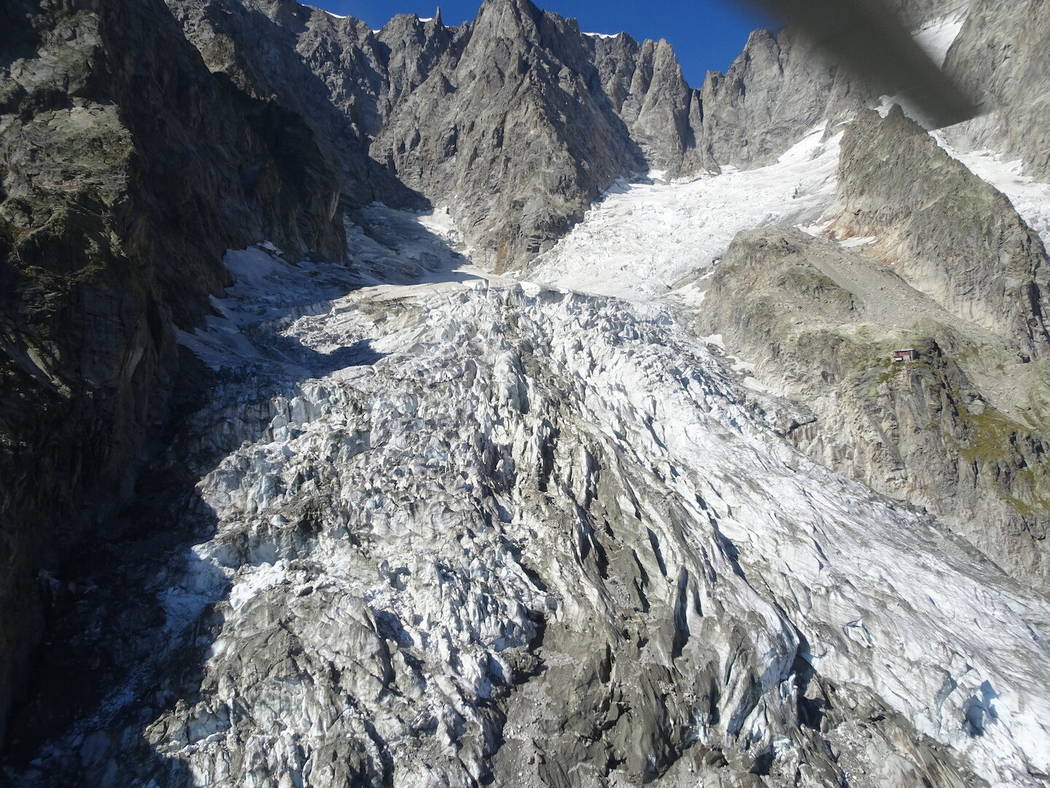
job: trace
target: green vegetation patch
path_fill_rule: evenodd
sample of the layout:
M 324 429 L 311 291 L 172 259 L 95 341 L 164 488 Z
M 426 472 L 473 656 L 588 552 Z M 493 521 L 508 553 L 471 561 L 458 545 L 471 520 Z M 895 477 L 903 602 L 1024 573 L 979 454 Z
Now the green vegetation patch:
M 960 408 L 960 416 L 967 428 L 968 438 L 965 444 L 960 447 L 960 454 L 966 461 L 993 462 L 1007 458 L 1013 454 L 1012 439 L 1020 432 L 1026 432 L 1023 426 L 1007 418 L 989 406 L 982 413 L 974 414 L 964 408 Z

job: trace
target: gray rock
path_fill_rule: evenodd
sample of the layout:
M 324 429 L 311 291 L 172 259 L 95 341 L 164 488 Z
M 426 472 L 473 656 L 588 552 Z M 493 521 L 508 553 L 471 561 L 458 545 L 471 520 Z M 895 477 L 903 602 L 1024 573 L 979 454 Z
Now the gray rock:
M 0 64 L 0 422 L 0 649 L 0 719 L 6 710 L 28 651 L 40 631 L 42 606 L 53 590 L 40 571 L 59 564 L 96 515 L 105 514 L 130 492 L 145 432 L 164 419 L 166 395 L 177 366 L 173 327 L 193 327 L 209 308 L 207 298 L 227 281 L 220 263 L 224 249 L 267 238 L 298 254 L 340 257 L 345 249 L 335 178 L 326 170 L 308 129 L 294 116 L 268 102 L 247 96 L 211 75 L 164 5 L 154 0 L 111 2 L 70 3 L 9 2 L 4 5 L 4 57 Z
M 686 85 L 672 49 L 666 42 L 636 42 L 624 34 L 608 40 L 581 34 L 576 22 L 539 10 L 527 0 L 488 0 L 473 23 L 457 28 L 445 26 L 439 16 L 425 23 L 413 15 L 397 15 L 375 33 L 355 19 L 343 19 L 284 0 L 168 0 L 213 70 L 221 70 L 245 90 L 263 96 L 275 95 L 282 105 L 307 119 L 326 153 L 344 174 L 345 189 L 360 202 L 359 188 L 372 189 L 373 196 L 395 205 L 414 205 L 409 194 L 381 181 L 393 174 L 432 203 L 452 205 L 465 240 L 496 269 L 522 263 L 562 236 L 601 192 L 619 178 L 641 174 L 650 166 L 678 176 L 697 169 L 695 150 L 700 117 L 699 96 Z M 361 162 L 364 149 L 383 167 Z
M 842 142 L 840 197 L 842 212 L 833 230 L 844 237 L 878 236 L 882 256 L 893 261 L 895 271 L 914 287 L 930 295 L 951 312 L 1012 340 L 1025 357 L 1046 357 L 1050 346 L 1045 319 L 1050 288 L 1045 249 L 1037 234 L 1026 225 L 1006 197 L 940 148 L 936 141 L 897 107 L 883 120 L 874 112 L 867 112 L 851 125 Z
M 559 17 L 538 11 L 528 0 L 488 0 L 470 27 L 461 53 L 455 53 L 397 108 L 372 148 L 374 156 L 388 160 L 403 179 L 438 202 L 453 205 L 464 236 L 498 270 L 536 254 L 566 232 L 602 190 L 620 176 L 645 169 L 644 160 L 604 95 L 590 91 L 588 73 L 594 73 L 577 27 Z
M 703 125 L 700 159 L 709 169 L 729 165 L 746 169 L 771 163 L 807 132 L 823 123 L 846 120 L 875 99 L 871 92 L 858 89 L 854 80 L 791 29 L 778 33 L 761 30 L 752 33 L 743 51 L 725 74 L 709 72 L 702 89 Z
M 594 53 L 592 58 L 601 80 L 603 90 L 641 148 L 650 166 L 668 171 L 671 176 L 683 175 L 696 169 L 691 165 L 700 126 L 700 96 L 685 83 L 674 50 L 665 40 L 644 42 L 640 45 L 624 33 L 611 38 L 592 38 Z
M 371 148 L 373 156 L 388 163 L 408 183 L 438 202 L 454 206 L 463 235 L 497 270 L 523 262 L 548 247 L 578 221 L 589 204 L 618 178 L 641 173 L 648 165 L 681 174 L 694 143 L 690 120 L 693 98 L 667 42 L 638 44 L 625 35 L 606 40 L 581 34 L 575 22 L 538 9 L 526 0 L 490 0 L 450 47 L 449 53 L 419 86 L 394 87 L 404 99 L 392 106 L 384 128 Z M 410 22 L 396 17 L 379 35 L 385 42 L 405 48 L 406 37 L 394 32 Z
M 1010 156 L 1021 156 L 1028 173 L 1041 180 L 1050 179 L 1050 92 L 1045 88 L 1050 81 L 1050 6 L 1038 0 L 1004 3 L 987 0 L 973 0 L 968 16 L 958 39 L 951 48 L 946 65 L 949 71 L 975 94 L 983 98 L 987 115 L 953 130 L 951 137 L 954 141 L 976 147 L 990 147 Z
M 871 256 L 872 246 L 859 253 L 794 231 L 766 230 L 739 234 L 714 274 L 700 320 L 702 332 L 722 334 L 729 350 L 756 364 L 759 379 L 774 383 L 813 414 L 788 432 L 789 439 L 826 467 L 854 476 L 875 489 L 924 507 L 948 520 L 958 532 L 1016 577 L 1050 591 L 1050 551 L 1045 540 L 1050 522 L 1050 477 L 1041 458 L 1050 446 L 1045 429 L 1050 417 L 1039 393 L 1049 383 L 1040 365 L 1017 363 L 1015 345 L 984 332 L 904 282 L 900 262 L 888 267 Z M 914 348 L 920 357 L 916 363 L 898 364 L 891 359 L 894 349 Z M 1004 377 L 1012 381 L 1005 392 L 998 384 Z
M 363 205 L 375 200 L 422 208 L 426 200 L 406 189 L 393 174 L 368 157 L 368 144 L 381 125 L 385 112 L 378 102 L 388 91 L 385 47 L 365 24 L 353 19 L 341 19 L 289 0 L 166 0 L 191 42 L 197 47 L 211 71 L 222 74 L 247 96 L 275 103 L 308 124 L 330 168 L 339 176 L 341 190 L 350 205 Z

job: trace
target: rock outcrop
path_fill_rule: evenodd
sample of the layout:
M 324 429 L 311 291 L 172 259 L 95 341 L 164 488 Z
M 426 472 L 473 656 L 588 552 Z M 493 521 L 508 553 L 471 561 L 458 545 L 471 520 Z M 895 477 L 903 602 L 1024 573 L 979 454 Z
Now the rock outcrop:
M 483 5 L 462 50 L 402 102 L 373 146 L 373 155 L 388 159 L 405 182 L 457 207 L 457 218 L 465 237 L 497 270 L 531 257 L 569 230 L 601 190 L 623 175 L 643 171 L 646 163 L 604 94 L 590 89 L 588 74 L 595 74 L 578 28 L 560 17 L 540 11 L 527 0 L 490 0 Z
M 696 138 L 700 120 L 700 98 L 685 82 L 673 50 L 665 41 L 638 43 L 625 34 L 607 39 L 582 34 L 576 22 L 539 9 L 528 0 L 487 0 L 472 23 L 455 28 L 444 25 L 440 16 L 424 21 L 413 15 L 397 15 L 376 32 L 353 18 L 341 18 L 285 0 L 168 0 L 210 66 L 260 96 L 274 94 L 282 105 L 306 117 L 325 150 L 358 182 L 376 183 L 377 177 L 362 178 L 360 149 L 431 203 L 454 206 L 461 233 L 478 255 L 497 268 L 519 265 L 551 245 L 579 220 L 590 203 L 619 178 L 641 174 L 650 167 L 678 175 L 697 169 Z M 413 205 L 408 196 L 387 190 L 375 196 L 395 205 Z
M 725 73 L 709 73 L 701 90 L 703 113 L 702 137 L 700 143 L 702 161 L 712 167 L 729 165 L 745 169 L 770 163 L 807 132 L 824 122 L 836 123 L 847 119 L 876 98 L 871 91 L 860 90 L 854 80 L 813 46 L 789 29 L 778 33 L 762 30 L 752 33 L 742 53 Z
M 111 509 L 128 493 L 144 435 L 164 414 L 165 391 L 177 365 L 173 325 L 193 326 L 207 310 L 207 295 L 219 292 L 227 277 L 219 262 L 224 250 L 266 237 L 296 253 L 340 258 L 345 245 L 337 210 L 339 191 L 302 120 L 273 104 L 246 95 L 211 75 L 166 8 L 159 1 L 61 3 L 14 0 L 4 4 L 4 55 L 0 83 L 0 479 L 0 719 L 7 707 L 20 666 L 41 627 L 41 603 L 52 591 L 49 573 L 81 535 L 85 519 Z
M 840 200 L 843 209 L 832 230 L 841 237 L 877 237 L 877 251 L 907 283 L 931 296 L 949 311 L 1015 342 L 1025 358 L 1046 357 L 1050 349 L 1046 320 L 1050 283 L 1045 249 L 1037 234 L 1028 227 L 1006 197 L 946 153 L 932 137 L 895 107 L 884 120 L 869 111 L 853 122 L 843 139 L 840 169 Z
M 691 89 L 685 81 L 672 47 L 664 40 L 638 43 L 628 35 L 622 33 L 615 36 L 591 36 L 594 52 L 591 58 L 598 72 L 603 91 L 608 97 L 618 115 L 625 121 L 633 139 L 638 143 L 650 166 L 664 170 L 671 176 L 684 175 L 699 169 L 696 150 L 697 136 L 702 126 L 702 111 L 699 93 Z
M 953 528 L 1012 574 L 1050 591 L 1050 549 L 1046 540 L 1050 519 L 1050 466 L 1047 462 L 1049 411 L 1039 392 L 1050 382 L 1043 364 L 1019 364 L 1007 341 L 979 329 L 902 281 L 898 265 L 887 266 L 871 255 L 871 246 L 853 250 L 794 231 L 760 230 L 739 235 L 714 274 L 700 321 L 704 331 L 722 333 L 727 349 L 756 365 L 756 375 L 808 409 L 813 416 L 792 430 L 788 438 L 816 460 L 888 494 L 918 504 L 947 519 Z M 913 348 L 919 357 L 915 363 L 894 363 L 893 351 Z
M 348 18 L 339 18 L 290 0 L 165 0 L 211 70 L 231 82 L 245 95 L 271 103 L 298 116 L 309 128 L 349 202 L 363 205 L 373 200 L 420 208 L 427 206 L 425 198 L 406 189 L 391 172 L 367 156 L 370 137 L 378 132 L 386 112 L 376 103 L 390 91 L 385 66 L 389 49 L 364 23 Z M 388 69 L 398 74 L 396 54 Z

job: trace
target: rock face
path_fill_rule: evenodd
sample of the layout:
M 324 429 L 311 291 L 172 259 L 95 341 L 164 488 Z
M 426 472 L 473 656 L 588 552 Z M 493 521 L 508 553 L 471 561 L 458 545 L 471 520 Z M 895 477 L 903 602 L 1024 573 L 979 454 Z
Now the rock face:
M 672 47 L 665 41 L 645 41 L 640 45 L 625 33 L 612 37 L 592 37 L 594 52 L 592 59 L 597 70 L 603 90 L 641 148 L 651 166 L 665 170 L 672 176 L 687 174 L 699 169 L 696 149 L 697 137 L 702 125 L 701 96 L 685 82 Z
M 1029 0 L 1004 5 L 993 0 L 973 0 L 965 23 L 949 54 L 947 66 L 951 73 L 985 101 L 986 116 L 965 125 L 952 137 L 974 147 L 987 146 L 1009 155 L 1021 157 L 1028 172 L 1040 180 L 1050 179 L 1050 97 L 1044 87 L 1050 79 L 1050 63 L 1046 53 L 1050 47 L 1050 6 L 1038 0 Z
M 288 0 L 210 0 L 166 0 L 190 40 L 196 45 L 210 70 L 230 80 L 243 94 L 271 103 L 299 117 L 310 128 L 328 164 L 339 179 L 342 192 L 353 204 L 365 204 L 373 200 L 421 208 L 426 206 L 425 199 L 405 188 L 388 170 L 368 157 L 369 136 L 377 131 L 383 113 L 374 103 L 386 84 L 380 75 L 387 50 L 364 24 L 353 19 L 341 19 Z
M 37 602 L 51 584 L 41 567 L 54 567 L 97 504 L 116 504 L 133 478 L 129 469 L 151 424 L 163 417 L 164 390 L 176 367 L 172 323 L 191 326 L 206 309 L 206 295 L 218 291 L 227 277 L 219 263 L 223 250 L 264 236 L 300 253 L 340 257 L 345 243 L 337 216 L 338 188 L 301 121 L 280 108 L 242 94 L 210 74 L 165 7 L 154 0 L 105 3 L 6 3 L 0 92 L 0 293 L 0 528 L 0 712 L 6 709 L 18 667 L 42 622 Z
M 1016 345 L 979 329 L 903 281 L 899 265 L 888 266 L 872 256 L 872 245 L 853 251 L 796 231 L 744 232 L 735 240 L 712 279 L 701 321 L 704 332 L 720 331 L 728 348 L 756 365 L 759 379 L 773 382 L 812 413 L 788 437 L 815 460 L 861 480 L 880 491 L 919 504 L 946 518 L 953 528 L 1014 575 L 1050 591 L 1050 551 L 1045 540 L 1050 519 L 1050 475 L 1044 458 L 1050 445 L 1045 432 L 1050 416 L 1040 391 L 1050 382 L 1044 365 L 1016 363 Z M 894 349 L 915 348 L 919 361 L 900 365 L 891 359 Z
M 646 163 L 604 94 L 590 89 L 587 76 L 594 73 L 579 29 L 557 16 L 541 12 L 527 0 L 489 0 L 471 27 L 461 52 L 430 77 L 402 103 L 374 145 L 375 154 L 389 159 L 405 181 L 456 205 L 464 234 L 498 270 L 535 254 L 571 227 L 602 189 L 626 173 L 643 171 Z
M 770 163 L 807 132 L 826 121 L 834 123 L 847 119 L 866 105 L 877 103 L 875 96 L 856 85 L 854 80 L 789 29 L 779 33 L 761 30 L 752 33 L 743 51 L 726 73 L 709 73 L 701 90 L 703 113 L 701 156 L 704 164 L 748 168 Z
M 748 168 L 772 163 L 804 134 L 815 127 L 838 124 L 852 119 L 858 112 L 879 105 L 879 91 L 834 62 L 801 33 L 790 26 L 777 32 L 762 30 L 753 32 L 741 54 L 725 73 L 709 72 L 701 91 L 703 114 L 697 161 L 710 170 L 722 164 Z M 955 14 L 965 14 L 968 0 L 934 0 L 930 2 L 901 2 L 889 3 L 911 29 L 932 32 L 936 38 Z M 988 78 L 988 65 L 977 44 L 959 41 L 953 51 L 973 52 L 970 78 L 963 80 L 954 69 L 948 72 L 968 88 Z M 918 41 L 939 61 L 951 41 L 925 41 L 921 34 Z M 1012 34 L 992 10 L 983 21 L 1005 39 Z M 1003 50 L 1015 51 L 1012 43 Z
M 574 21 L 541 11 L 526 0 L 489 0 L 462 36 L 463 47 L 445 60 L 391 115 L 373 147 L 373 156 L 390 161 L 400 176 L 437 200 L 456 206 L 465 237 L 500 268 L 530 259 L 568 231 L 599 193 L 620 177 L 642 173 L 649 166 L 679 174 L 686 170 L 695 146 L 694 124 L 699 114 L 698 98 L 685 83 L 673 51 L 665 41 L 637 43 L 627 35 L 605 38 L 583 35 Z M 393 44 L 386 26 L 380 36 Z
M 355 163 L 362 144 L 374 159 L 432 203 L 454 206 L 461 232 L 479 256 L 497 268 L 524 263 L 566 233 L 598 195 L 620 177 L 642 174 L 649 166 L 676 175 L 696 169 L 696 132 L 700 119 L 699 97 L 684 81 L 672 48 L 665 42 L 636 42 L 625 34 L 609 39 L 582 34 L 575 22 L 540 10 L 528 0 L 487 0 L 473 23 L 455 29 L 444 25 L 439 15 L 425 22 L 412 15 L 397 15 L 378 32 L 351 18 L 340 18 L 284 0 L 168 0 L 210 66 L 264 96 L 274 92 L 282 105 L 307 117 L 326 150 L 352 149 L 335 159 Z M 391 193 L 387 203 L 411 204 L 403 194 Z
M 871 111 L 854 122 L 843 139 L 840 169 L 840 199 L 844 210 L 832 229 L 842 237 L 878 237 L 878 253 L 894 262 L 894 270 L 915 288 L 930 295 L 952 313 L 1017 342 L 1025 357 L 1046 357 L 1050 344 L 1045 321 L 1050 283 L 1045 249 L 1037 234 L 1028 227 L 1004 195 L 980 179 L 941 149 L 933 138 L 895 107 L 884 120 Z

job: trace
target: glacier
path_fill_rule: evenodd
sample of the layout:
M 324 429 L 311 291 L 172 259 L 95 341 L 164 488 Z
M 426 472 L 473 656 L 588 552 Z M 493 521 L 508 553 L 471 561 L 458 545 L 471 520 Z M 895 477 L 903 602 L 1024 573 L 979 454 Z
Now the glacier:
M 195 485 L 200 507 L 215 524 L 207 537 L 175 555 L 152 583 L 165 612 L 166 642 L 103 707 L 33 763 L 39 774 L 86 768 L 139 784 L 164 784 L 176 774 L 199 785 L 257 785 L 375 783 L 414 786 L 497 784 L 719 784 L 749 772 L 785 782 L 825 786 L 842 769 L 852 785 L 916 784 L 933 773 L 945 784 L 1035 785 L 1050 770 L 1049 607 L 924 513 L 880 496 L 809 461 L 780 437 L 800 418 L 789 403 L 748 385 L 729 359 L 691 333 L 674 298 L 621 298 L 483 273 L 458 254 L 447 213 L 418 216 L 373 205 L 350 226 L 351 265 L 288 261 L 270 244 L 226 255 L 234 281 L 206 328 L 180 338 L 221 380 L 192 422 L 197 446 L 228 447 Z M 200 675 L 169 690 L 184 698 L 143 725 L 130 719 L 151 685 L 175 674 L 187 642 L 204 646 Z M 143 730 L 148 758 L 83 745 L 100 728 L 126 744 Z M 776 186 L 780 192 L 798 175 L 790 159 Z
M 773 165 L 740 172 L 728 167 L 720 174 L 667 182 L 654 172 L 645 183 L 621 183 L 607 193 L 563 239 L 527 267 L 528 277 L 572 289 L 634 300 L 649 300 L 670 294 L 686 279 L 710 271 L 737 232 L 762 226 L 793 224 L 808 226 L 818 223 L 835 195 L 840 129 L 817 125 Z

